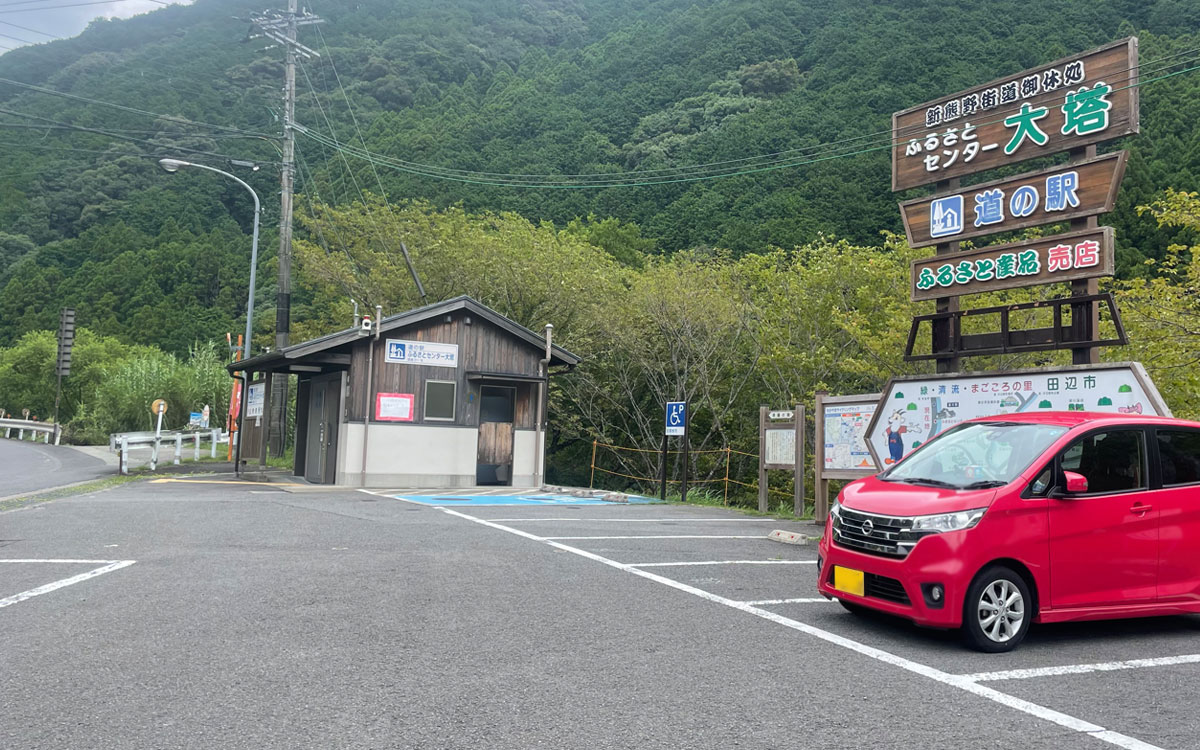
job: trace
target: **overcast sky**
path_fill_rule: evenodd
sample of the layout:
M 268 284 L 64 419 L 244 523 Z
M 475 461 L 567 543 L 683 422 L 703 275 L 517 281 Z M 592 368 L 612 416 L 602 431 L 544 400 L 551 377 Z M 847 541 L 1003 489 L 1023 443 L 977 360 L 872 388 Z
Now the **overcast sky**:
M 90 0 L 30 0 L 23 2 L 8 0 L 4 6 L 0 6 L 0 47 L 8 49 L 24 46 L 27 42 L 46 42 L 52 37 L 63 38 L 77 36 L 94 19 L 126 18 L 159 9 L 166 4 L 188 4 L 193 0 L 116 0 L 94 4 L 84 4 Z

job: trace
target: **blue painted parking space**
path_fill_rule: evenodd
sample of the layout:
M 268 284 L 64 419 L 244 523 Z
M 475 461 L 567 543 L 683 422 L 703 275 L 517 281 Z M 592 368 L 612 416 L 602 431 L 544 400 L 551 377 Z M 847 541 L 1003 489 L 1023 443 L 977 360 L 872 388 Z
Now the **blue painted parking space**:
M 598 498 L 589 498 L 558 494 L 495 495 L 473 494 L 469 493 L 446 495 L 427 495 L 387 494 L 386 496 L 405 501 L 424 505 L 453 507 L 464 506 L 476 507 L 485 506 L 550 506 L 573 505 L 577 506 L 614 505 L 619 503 L 607 502 Z M 630 496 L 627 504 L 647 504 L 660 501 L 638 496 Z

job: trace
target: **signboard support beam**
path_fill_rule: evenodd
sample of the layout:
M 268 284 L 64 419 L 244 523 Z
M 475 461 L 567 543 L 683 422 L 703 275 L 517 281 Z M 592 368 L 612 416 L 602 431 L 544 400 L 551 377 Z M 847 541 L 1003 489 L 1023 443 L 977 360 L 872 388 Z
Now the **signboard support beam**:
M 760 457 L 758 475 L 758 511 L 763 512 L 768 512 L 768 476 L 765 462 L 767 449 L 766 436 L 766 427 L 769 411 L 768 406 L 760 406 L 759 453 Z
M 952 341 L 956 338 L 952 329 L 957 323 L 957 318 L 949 317 L 932 321 L 932 350 L 934 354 L 952 351 Z M 961 366 L 961 360 L 956 356 L 937 357 L 935 370 L 939 373 L 958 372 Z M 956 296 L 935 298 L 935 309 L 937 313 L 950 313 L 959 311 L 959 298 Z M 935 250 L 937 256 L 953 255 L 960 250 L 960 242 L 937 243 Z M 957 178 L 936 182 L 935 190 L 938 194 L 951 192 L 959 188 L 961 181 Z
M 1077 341 L 1096 341 L 1099 334 L 1099 307 L 1094 301 L 1072 306 L 1071 311 L 1072 338 Z M 1099 364 L 1099 349 L 1092 344 L 1072 349 L 1072 364 Z M 1071 296 L 1090 296 L 1099 294 L 1098 280 L 1094 278 L 1071 282 Z M 1069 150 L 1070 163 L 1075 163 L 1096 157 L 1097 148 L 1095 144 Z M 1098 228 L 1098 219 L 1095 215 L 1071 220 L 1070 225 L 1071 230 Z
M 794 410 L 795 430 L 795 462 L 794 485 L 794 503 L 793 514 L 799 517 L 803 515 L 805 503 L 806 478 L 805 473 L 806 424 L 805 417 L 805 405 L 796 403 Z
M 824 398 L 828 395 L 828 391 L 817 391 L 815 395 L 814 430 L 814 523 L 818 525 L 823 525 L 828 515 L 828 481 L 823 477 L 824 467 L 825 444 L 824 431 Z

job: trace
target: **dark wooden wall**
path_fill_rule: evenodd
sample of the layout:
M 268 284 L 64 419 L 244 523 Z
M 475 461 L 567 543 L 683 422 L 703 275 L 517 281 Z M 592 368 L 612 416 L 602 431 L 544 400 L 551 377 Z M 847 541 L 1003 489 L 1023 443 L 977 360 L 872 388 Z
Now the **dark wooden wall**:
M 350 421 L 361 422 L 368 410 L 373 414 L 375 393 L 407 393 L 416 395 L 414 424 L 424 423 L 425 381 L 452 381 L 457 384 L 455 418 L 453 422 L 431 421 L 431 425 L 477 426 L 481 381 L 468 379 L 468 372 L 505 373 L 536 377 L 542 350 L 490 323 L 473 316 L 471 325 L 466 324 L 464 312 L 455 312 L 448 323 L 445 318 L 383 333 L 377 341 L 364 339 L 353 346 L 346 417 Z M 449 368 L 420 365 L 387 363 L 384 358 L 388 338 L 459 345 L 459 368 Z M 536 407 L 536 383 L 486 381 L 494 385 L 509 385 L 516 387 L 515 424 L 516 429 L 534 429 Z M 366 392 L 366 375 L 369 344 L 374 346 L 373 379 L 369 401 Z

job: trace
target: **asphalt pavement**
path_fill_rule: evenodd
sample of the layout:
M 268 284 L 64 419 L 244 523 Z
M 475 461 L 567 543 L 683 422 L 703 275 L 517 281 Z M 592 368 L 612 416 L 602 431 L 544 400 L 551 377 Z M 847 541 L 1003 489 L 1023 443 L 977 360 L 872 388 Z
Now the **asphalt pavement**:
M 814 533 L 809 524 L 779 522 L 717 508 L 652 505 L 505 507 L 418 506 L 382 494 L 175 480 L 134 484 L 0 514 L 0 748 L 608 748 L 1196 748 L 1200 722 L 1194 710 L 1200 670 L 1200 617 L 1036 628 L 1013 655 L 985 655 L 965 650 L 953 634 L 924 630 L 886 618 L 858 618 L 815 596 L 815 547 L 784 545 L 764 538 L 775 527 Z
M 0 498 L 84 481 L 115 473 L 114 469 L 103 460 L 66 446 L 58 446 L 0 438 Z

